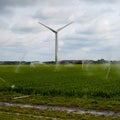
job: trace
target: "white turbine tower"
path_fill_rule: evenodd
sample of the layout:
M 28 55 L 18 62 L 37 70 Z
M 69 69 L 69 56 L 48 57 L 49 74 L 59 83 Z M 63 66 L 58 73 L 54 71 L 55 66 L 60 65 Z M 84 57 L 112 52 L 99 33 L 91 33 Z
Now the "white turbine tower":
M 65 28 L 66 27 L 73 23 L 74 22 L 69 22 L 71 23 L 67 24 L 64 26 L 56 30 L 53 29 L 44 24 L 40 22 L 38 23 L 52 31 L 54 34 L 55 32 L 55 63 L 58 64 L 58 32 Z

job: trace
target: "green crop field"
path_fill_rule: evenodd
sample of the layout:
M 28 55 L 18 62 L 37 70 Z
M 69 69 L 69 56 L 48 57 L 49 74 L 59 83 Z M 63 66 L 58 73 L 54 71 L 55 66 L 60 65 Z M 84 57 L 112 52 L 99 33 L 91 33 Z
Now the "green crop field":
M 120 78 L 119 67 L 116 65 L 112 65 L 109 72 L 109 76 L 108 74 L 107 76 L 109 67 L 108 69 L 106 66 L 100 65 L 90 65 L 86 67 L 86 66 L 82 69 L 83 68 L 79 65 L 71 66 L 63 66 L 65 65 L 58 66 L 50 65 L 48 66 L 40 65 L 33 67 L 31 67 L 27 65 L 25 65 L 18 67 L 12 65 L 8 66 L 2 66 L 1 64 L 0 69 L 0 92 L 7 92 L 14 91 L 18 93 L 29 94 L 34 94 L 49 95 L 54 96 L 58 95 L 63 96 L 70 96 L 81 97 L 85 96 L 90 97 L 96 97 L 109 98 L 116 97 L 120 95 Z
M 0 65 L 0 101 L 5 100 L 10 100 L 6 97 L 12 97 L 18 95 L 31 95 L 30 98 L 26 102 L 41 104 L 47 104 L 79 106 L 85 108 L 96 108 L 96 110 L 99 105 L 99 108 L 108 109 L 112 109 L 119 110 L 118 106 L 120 105 L 120 65 L 113 65 L 109 66 L 103 65 L 98 65 L 88 64 L 83 66 L 79 65 L 57 65 L 59 66 L 51 65 L 37 65 L 33 66 L 25 65 L 18 66 L 12 65 Z M 25 99 L 22 100 L 19 101 L 24 103 Z M 37 95 L 39 95 L 38 98 L 37 97 L 36 99 Z M 94 104 L 92 107 L 90 105 Z

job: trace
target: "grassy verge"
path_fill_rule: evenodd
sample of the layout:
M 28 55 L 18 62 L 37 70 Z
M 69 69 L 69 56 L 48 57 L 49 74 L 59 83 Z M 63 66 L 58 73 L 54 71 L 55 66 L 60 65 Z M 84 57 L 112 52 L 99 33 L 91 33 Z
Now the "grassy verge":
M 0 120 L 47 120 L 49 119 L 42 118 L 40 119 L 41 118 L 36 118 L 23 115 L 16 115 L 13 113 L 14 114 L 1 113 L 0 114 Z
M 25 96 L 25 97 L 24 99 L 24 95 L 20 94 L 16 94 L 14 93 L 10 95 L 10 94 L 8 95 L 4 93 L 4 95 L 2 95 L 3 93 L 0 95 L 3 96 L 3 100 L 1 96 L 0 102 L 1 100 L 1 102 L 18 103 L 28 104 L 41 105 L 39 104 L 44 105 L 59 106 L 76 107 L 81 108 L 85 110 L 90 109 L 101 110 L 116 111 L 120 111 L 120 107 L 119 109 L 120 103 L 120 97 L 119 99 L 117 98 L 88 98 L 84 97 L 80 98 L 76 97 L 70 97 L 56 96 L 52 97 L 54 96 L 45 96 L 35 95 Z M 23 96 L 23 98 L 19 98 L 19 97 Z
M 59 120 L 59 119 L 68 120 L 73 119 L 78 120 L 82 119 L 80 120 L 119 120 L 120 118 L 120 117 L 114 118 L 116 117 L 111 116 L 109 117 L 101 116 L 86 114 L 81 115 L 72 113 L 68 113 L 65 111 L 58 111 L 42 110 L 37 110 L 28 108 L 12 107 L 0 107 L 0 111 L 3 111 L 1 112 L 0 113 L 0 120 L 22 120 L 20 119 L 25 120 L 34 120 L 32 119 L 37 120 L 52 120 L 53 118 L 57 118 Z M 18 114 L 15 113 L 20 113 Z

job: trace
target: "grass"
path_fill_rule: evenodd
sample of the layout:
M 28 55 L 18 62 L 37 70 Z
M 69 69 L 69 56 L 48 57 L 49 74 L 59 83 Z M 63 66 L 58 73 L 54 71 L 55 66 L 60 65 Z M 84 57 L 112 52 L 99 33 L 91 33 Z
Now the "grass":
M 72 66 L 68 65 L 62 65 L 58 66 L 52 65 L 37 65 L 33 67 L 32 67 L 28 65 L 17 66 L 13 65 L 0 65 L 0 101 L 22 102 L 23 103 L 42 104 L 71 106 L 77 106 L 85 109 L 89 108 L 100 109 L 116 110 L 119 111 L 120 99 L 120 75 L 119 73 L 120 69 L 120 65 L 111 65 L 111 68 L 108 76 L 106 76 L 108 72 L 109 66 L 101 65 L 95 65 L 89 64 L 91 65 L 85 65 L 83 69 L 81 65 L 76 65 Z M 25 99 L 12 100 L 11 98 L 16 96 L 20 96 L 21 95 L 30 95 L 30 97 Z

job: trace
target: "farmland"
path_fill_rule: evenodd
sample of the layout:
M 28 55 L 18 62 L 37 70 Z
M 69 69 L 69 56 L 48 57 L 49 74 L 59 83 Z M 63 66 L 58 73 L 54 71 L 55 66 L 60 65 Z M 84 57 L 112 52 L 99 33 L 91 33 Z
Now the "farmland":
M 113 65 L 112 64 L 111 69 L 107 79 L 106 76 L 107 72 L 107 68 L 105 66 L 97 65 L 90 65 L 83 69 L 79 65 L 73 66 L 59 66 L 57 67 L 53 65 L 47 66 L 39 66 L 31 67 L 26 65 L 18 67 L 17 69 L 16 66 L 9 65 L 11 66 L 0 66 L 0 75 L 1 79 L 0 84 L 0 91 L 3 92 L 14 92 L 26 94 L 37 94 L 55 96 L 70 96 L 81 97 L 85 96 L 90 97 L 96 97 L 107 98 L 118 97 L 120 94 L 120 81 L 119 68 Z
M 36 104 L 54 105 L 61 106 L 65 106 L 78 107 L 84 109 L 110 110 L 116 111 L 120 111 L 119 107 L 120 105 L 120 65 L 111 65 L 109 66 L 101 64 L 97 65 L 89 64 L 83 66 L 79 65 L 57 65 L 59 66 L 51 65 L 36 65 L 32 66 L 28 65 L 1 65 L 0 68 L 0 101 L 3 102 L 8 102 Z M 20 99 L 13 99 L 21 96 L 26 96 L 26 98 Z

